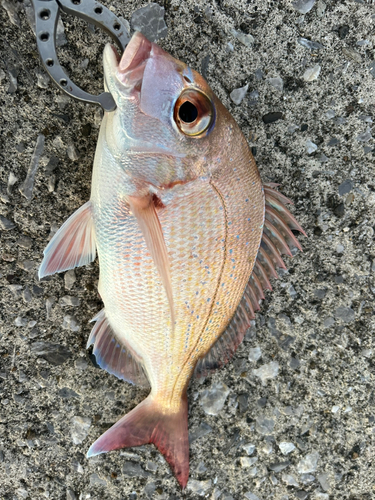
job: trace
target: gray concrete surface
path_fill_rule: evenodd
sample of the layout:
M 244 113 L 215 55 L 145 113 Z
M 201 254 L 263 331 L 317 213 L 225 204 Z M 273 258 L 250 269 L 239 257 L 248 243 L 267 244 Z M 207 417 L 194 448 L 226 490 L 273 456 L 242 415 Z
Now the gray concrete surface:
M 236 118 L 255 153 L 263 179 L 281 184 L 283 192 L 295 201 L 293 210 L 309 236 L 302 241 L 304 251 L 288 262 L 289 271 L 280 277 L 231 364 L 200 383 L 192 381 L 189 391 L 189 427 L 191 434 L 191 481 L 183 495 L 160 454 L 150 445 L 86 460 L 87 448 L 101 433 L 146 396 L 145 391 L 126 384 L 94 366 L 85 348 L 91 319 L 101 306 L 97 291 L 98 263 L 38 282 L 36 272 L 49 236 L 89 197 L 91 169 L 101 115 L 96 107 L 71 101 L 53 86 L 41 68 L 30 22 L 31 7 L 27 1 L 1 1 L 1 66 L 0 261 L 0 499 L 153 499 L 199 498 L 201 494 L 211 499 L 335 499 L 368 500 L 375 498 L 374 303 L 375 286 L 374 213 L 375 201 L 373 120 L 375 80 L 374 5 L 364 0 L 319 0 L 304 16 L 288 1 L 242 0 L 164 1 L 168 37 L 160 42 L 165 49 L 205 74 L 216 93 Z M 75 81 L 97 93 L 102 87 L 101 56 L 105 37 L 78 21 L 63 17 L 65 34 L 59 34 L 59 56 Z M 127 20 L 144 2 L 115 0 L 106 3 Z M 216 415 L 207 415 L 207 391 L 213 390 L 216 404 L 221 396 L 226 401 Z M 230 92 L 249 83 L 248 91 L 240 104 L 231 102 Z M 305 81 L 307 68 L 321 68 L 316 80 Z M 282 116 L 274 123 L 264 123 L 263 116 L 277 112 Z M 36 176 L 30 201 L 25 178 Z M 40 160 L 30 164 L 38 140 Z

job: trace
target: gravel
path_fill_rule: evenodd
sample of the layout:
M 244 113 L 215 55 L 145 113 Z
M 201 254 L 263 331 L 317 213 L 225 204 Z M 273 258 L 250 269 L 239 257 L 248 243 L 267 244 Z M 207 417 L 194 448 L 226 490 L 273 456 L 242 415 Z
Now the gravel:
M 136 0 L 103 2 L 135 27 L 148 30 L 166 50 L 204 74 L 220 99 L 235 117 L 251 147 L 264 181 L 279 183 L 281 191 L 295 203 L 291 210 L 309 236 L 300 240 L 304 252 L 285 259 L 289 271 L 280 273 L 232 362 L 206 379 L 192 381 L 189 388 L 190 479 L 184 498 L 269 499 L 369 500 L 374 497 L 375 373 L 374 343 L 375 255 L 374 115 L 375 71 L 373 29 L 375 18 L 372 2 L 364 0 L 334 2 L 306 0 L 159 1 L 157 6 Z M 150 445 L 86 459 L 87 449 L 104 431 L 146 397 L 146 390 L 124 383 L 95 366 L 95 358 L 85 349 L 90 329 L 89 321 L 102 307 L 97 290 L 98 263 L 37 281 L 37 269 L 47 242 L 66 219 L 89 198 L 91 170 L 102 112 L 99 108 L 72 100 L 62 94 L 45 74 L 36 49 L 31 1 L 0 1 L 1 42 L 0 89 L 2 119 L 0 149 L 0 498 L 5 500 L 36 499 L 180 499 L 182 494 L 164 458 Z M 58 25 L 59 58 L 73 80 L 93 94 L 103 90 L 101 57 L 106 35 L 82 22 L 65 15 Z M 247 87 L 233 103 L 231 92 Z

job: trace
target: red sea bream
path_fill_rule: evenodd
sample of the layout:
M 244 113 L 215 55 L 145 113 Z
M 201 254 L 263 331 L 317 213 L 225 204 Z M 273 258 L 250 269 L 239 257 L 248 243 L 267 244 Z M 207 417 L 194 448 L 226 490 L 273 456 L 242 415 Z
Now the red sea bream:
M 199 74 L 149 41 L 139 33 L 135 33 L 120 60 L 110 44 L 104 50 L 105 85 L 116 101 L 117 110 L 105 113 L 100 131 L 94 164 L 90 200 L 73 214 L 48 244 L 39 273 L 41 277 L 90 263 L 98 253 L 100 269 L 99 292 L 105 306 L 94 319 L 95 323 L 88 342 L 93 348 L 98 364 L 112 374 L 131 383 L 151 386 L 149 396 L 102 435 L 89 449 L 88 456 L 126 447 L 152 443 L 162 452 L 182 487 L 187 486 L 189 463 L 187 387 L 192 376 L 206 375 L 229 360 L 246 332 L 263 296 L 263 290 L 271 288 L 269 278 L 276 275 L 275 267 L 285 267 L 280 254 L 291 255 L 290 247 L 300 247 L 291 229 L 303 231 L 285 206 L 290 201 L 275 189 L 275 185 L 263 185 L 246 140 L 232 117 Z

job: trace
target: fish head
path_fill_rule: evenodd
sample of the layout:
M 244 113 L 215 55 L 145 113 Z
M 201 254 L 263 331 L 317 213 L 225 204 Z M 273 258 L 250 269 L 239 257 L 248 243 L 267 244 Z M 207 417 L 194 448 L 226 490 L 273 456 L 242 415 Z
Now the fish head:
M 105 136 L 108 147 L 114 157 L 123 164 L 132 181 L 131 185 L 136 187 L 137 192 L 148 189 L 165 190 L 199 178 L 209 178 L 220 163 L 213 161 L 218 155 L 218 146 L 225 134 L 225 130 L 218 131 L 218 113 L 226 116 L 220 122 L 231 129 L 235 126 L 234 120 L 217 99 L 204 78 L 185 64 L 174 58 L 138 32 L 134 34 L 120 59 L 113 46 L 107 45 L 104 52 L 104 63 L 105 85 L 115 100 L 117 107 L 105 124 Z

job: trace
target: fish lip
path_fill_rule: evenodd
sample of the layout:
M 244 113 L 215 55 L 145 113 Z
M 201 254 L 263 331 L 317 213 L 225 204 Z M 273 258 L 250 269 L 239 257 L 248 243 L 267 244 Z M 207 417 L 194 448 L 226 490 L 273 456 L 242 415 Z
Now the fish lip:
M 125 49 L 118 66 L 118 70 L 120 74 L 128 72 L 135 69 L 140 65 L 146 60 L 148 59 L 152 50 L 152 44 L 143 34 L 139 32 L 135 32 Z
M 154 44 L 149 41 L 144 35 L 139 32 L 135 32 L 125 49 L 120 59 L 117 59 L 116 70 L 117 79 L 125 86 L 136 90 L 140 90 L 145 66 L 148 59 L 152 56 Z

